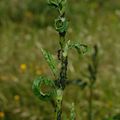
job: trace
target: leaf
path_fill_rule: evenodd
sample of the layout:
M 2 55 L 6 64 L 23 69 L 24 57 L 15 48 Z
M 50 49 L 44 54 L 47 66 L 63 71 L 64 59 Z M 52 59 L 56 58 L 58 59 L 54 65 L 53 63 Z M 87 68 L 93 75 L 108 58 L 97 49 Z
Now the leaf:
M 58 4 L 56 0 L 48 0 L 48 5 L 49 5 L 56 8 L 58 7 Z
M 59 12 L 61 17 L 62 16 L 63 16 L 65 12 L 67 0 L 48 0 L 48 5 L 49 5 L 56 8 Z
M 78 43 L 72 43 L 74 44 L 70 44 L 69 48 L 75 48 L 79 54 L 83 54 L 87 52 L 88 48 L 87 45 L 82 44 Z
M 68 54 L 68 50 L 74 48 L 76 49 L 79 54 L 83 54 L 87 52 L 88 48 L 86 45 L 78 43 L 72 43 L 70 42 L 72 41 L 68 40 L 64 47 L 64 53 L 63 54 L 65 58 Z
M 68 22 L 65 18 L 61 17 L 59 19 L 58 17 L 55 21 L 55 26 L 56 30 L 60 33 L 66 32 L 68 28 Z
M 47 62 L 55 77 L 57 76 L 57 66 L 56 68 L 57 64 L 52 55 L 52 54 L 47 51 L 45 51 L 45 50 L 41 48 L 41 50 L 43 54 L 43 55 Z
M 44 76 L 40 76 L 40 77 L 35 80 L 34 80 L 32 88 L 34 93 L 40 100 L 47 101 L 53 99 L 53 98 L 55 95 L 56 94 L 54 81 Z M 52 89 L 46 93 L 43 93 L 41 89 L 42 84 L 43 85 L 45 85 L 49 87 L 54 88 Z
M 60 0 L 59 5 L 61 17 L 65 12 L 67 0 Z

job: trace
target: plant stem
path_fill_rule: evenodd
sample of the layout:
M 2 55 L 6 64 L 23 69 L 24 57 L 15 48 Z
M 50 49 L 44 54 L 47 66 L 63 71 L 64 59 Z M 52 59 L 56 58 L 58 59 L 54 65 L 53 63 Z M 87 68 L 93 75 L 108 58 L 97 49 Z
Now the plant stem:
M 88 111 L 88 120 L 93 120 L 93 84 L 94 83 L 90 82 L 89 89 L 89 97 L 88 102 L 89 106 Z
M 98 54 L 98 48 L 96 44 L 94 47 L 94 52 L 92 56 L 92 65 L 89 65 L 88 68 L 90 75 L 89 81 L 90 80 L 89 84 L 90 82 L 89 87 L 89 92 L 88 105 L 89 103 L 88 112 L 88 120 L 93 120 L 94 119 L 93 116 L 94 118 L 93 113 L 93 87 L 96 81 L 97 77 L 97 73 L 98 63 L 98 58 L 97 60 Z
M 58 89 L 57 92 L 56 105 L 56 120 L 61 120 L 62 110 L 62 103 L 63 91 L 60 89 Z
M 65 85 L 67 77 L 67 69 L 68 61 L 68 57 L 66 56 L 64 56 L 64 52 L 65 40 L 65 32 L 62 36 L 60 33 L 60 48 L 61 46 L 60 50 L 61 48 L 60 52 L 61 50 L 60 58 L 61 64 L 61 68 L 60 72 L 59 81 L 61 86 L 60 86 L 63 90 L 65 87 Z
M 67 76 L 67 72 L 68 58 L 67 56 L 64 56 L 64 52 L 65 38 L 65 33 L 61 33 L 59 34 L 60 36 L 60 49 L 58 53 L 58 58 L 61 62 L 61 66 L 59 78 L 57 81 L 58 90 L 57 91 L 57 96 L 56 101 L 57 99 L 56 104 L 56 120 L 61 120 L 62 110 L 62 102 L 63 98 L 62 100 L 63 96 L 63 92 L 65 87 Z

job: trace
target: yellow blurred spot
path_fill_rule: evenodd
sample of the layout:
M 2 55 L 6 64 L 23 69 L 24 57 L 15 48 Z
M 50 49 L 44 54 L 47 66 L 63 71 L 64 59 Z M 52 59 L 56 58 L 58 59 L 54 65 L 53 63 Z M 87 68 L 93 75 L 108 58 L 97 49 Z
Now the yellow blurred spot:
M 36 72 L 37 75 L 41 75 L 43 72 L 43 70 L 39 69 L 37 69 Z
M 20 100 L 20 96 L 19 95 L 15 95 L 14 98 L 15 101 L 19 101 Z
M 25 64 L 21 64 L 20 67 L 21 71 L 26 71 L 27 67 L 27 65 Z
M 0 112 L 0 118 L 3 118 L 5 116 L 4 112 Z

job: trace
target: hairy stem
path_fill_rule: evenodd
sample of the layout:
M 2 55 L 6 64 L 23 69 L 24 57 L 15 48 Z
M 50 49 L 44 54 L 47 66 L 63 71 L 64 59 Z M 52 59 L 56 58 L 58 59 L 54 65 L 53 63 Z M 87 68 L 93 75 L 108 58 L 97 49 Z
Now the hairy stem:
M 68 60 L 67 56 L 64 56 L 64 52 L 65 38 L 65 33 L 61 33 L 60 36 L 60 49 L 58 53 L 59 55 L 58 54 L 58 58 L 61 62 L 61 66 L 59 78 L 57 81 L 58 90 L 57 91 L 57 97 L 56 101 L 57 99 L 56 104 L 56 120 L 61 120 L 62 110 L 62 102 L 63 98 L 62 100 L 63 96 L 63 92 L 65 87 L 67 76 L 67 70 Z
M 65 38 L 65 33 L 64 36 L 60 35 L 60 41 L 61 51 L 60 49 L 61 53 L 60 55 L 61 67 L 59 79 L 60 86 L 58 87 L 61 87 L 63 90 L 65 87 L 65 85 L 67 77 L 67 70 L 68 60 L 67 56 L 64 56 L 64 52 Z

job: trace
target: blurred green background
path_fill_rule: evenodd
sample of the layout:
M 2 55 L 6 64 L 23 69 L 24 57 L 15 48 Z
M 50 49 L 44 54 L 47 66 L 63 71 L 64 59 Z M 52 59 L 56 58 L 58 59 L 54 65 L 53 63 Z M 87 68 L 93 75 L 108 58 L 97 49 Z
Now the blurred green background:
M 51 75 L 51 72 L 41 53 L 40 49 L 41 47 L 45 48 L 51 52 L 56 58 L 58 47 L 59 47 L 58 42 L 59 37 L 54 29 L 54 19 L 56 18 L 57 14 L 55 10 L 50 8 L 47 4 L 47 0 L 0 0 L 0 120 L 54 120 L 54 110 L 51 104 L 48 101 L 47 103 L 39 100 L 34 96 L 31 88 L 33 80 L 41 74 Z M 67 37 L 69 39 L 72 41 L 78 41 L 88 45 L 91 49 L 95 43 L 99 48 L 99 70 L 98 77 L 96 85 L 94 89 L 94 114 L 95 120 L 103 120 L 107 117 L 115 114 L 120 112 L 120 45 L 120 0 L 68 0 L 67 17 L 69 21 L 69 27 Z M 76 120 L 87 120 L 87 107 L 88 89 L 82 90 L 77 87 L 71 85 L 66 88 L 64 96 L 63 109 L 63 117 L 66 113 L 69 119 L 70 110 L 70 106 L 73 101 L 75 104 L 76 116 Z M 74 50 L 69 56 L 69 64 L 68 75 L 70 80 L 81 78 L 87 81 L 87 78 L 84 76 L 87 72 L 87 66 L 90 61 L 90 57 L 91 53 L 90 51 L 83 56 L 78 57 Z

